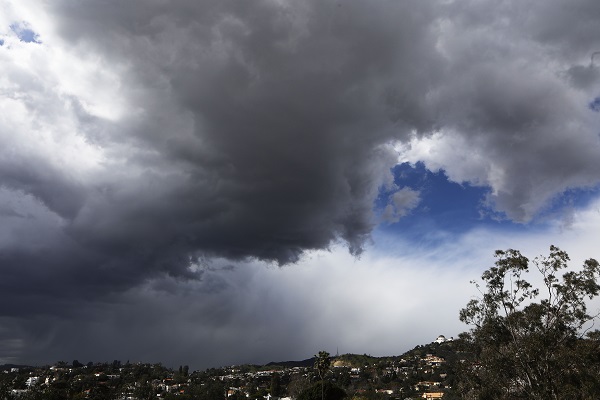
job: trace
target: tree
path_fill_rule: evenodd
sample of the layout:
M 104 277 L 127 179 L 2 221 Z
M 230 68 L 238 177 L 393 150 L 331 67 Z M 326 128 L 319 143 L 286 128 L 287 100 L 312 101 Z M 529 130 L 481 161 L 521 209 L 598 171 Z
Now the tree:
M 315 361 L 314 368 L 316 369 L 319 376 L 321 380 L 321 396 L 322 400 L 324 399 L 324 379 L 325 375 L 329 369 L 331 364 L 330 354 L 325 351 L 319 351 L 318 355 L 315 356 Z
M 287 392 L 289 396 L 293 399 L 298 399 L 299 395 L 306 389 L 310 386 L 310 382 L 306 377 L 301 374 L 295 374 L 290 378 L 290 382 L 287 386 Z
M 198 385 L 194 385 L 189 389 L 190 393 L 194 399 L 203 400 L 208 400 L 221 399 L 225 397 L 226 390 L 224 385 L 222 382 L 210 379 L 203 384 Z
M 141 400 L 148 400 L 156 397 L 153 390 L 151 384 L 146 381 L 142 380 L 142 381 L 138 382 L 135 388 L 134 393 L 134 397 Z M 99 399 L 100 398 L 107 398 L 102 396 L 106 395 L 102 390 L 106 390 L 106 387 L 99 385 L 94 388 L 101 390 Z
M 321 380 L 321 384 L 316 383 L 306 389 L 300 393 L 297 400 L 340 400 L 346 398 L 346 392 L 338 386 L 334 385 L 330 382 L 323 383 Z
M 533 264 L 539 276 L 541 290 L 524 278 L 529 272 L 529 260 L 516 250 L 496 251 L 495 266 L 484 272 L 481 279 L 485 282 L 485 292 L 476 284 L 482 296 L 472 300 L 460 312 L 460 320 L 474 327 L 470 331 L 461 335 L 474 357 L 461 372 L 459 385 L 464 398 L 491 399 L 577 399 L 598 398 L 598 387 L 600 364 L 597 354 L 600 349 L 600 331 L 590 332 L 591 326 L 597 315 L 588 314 L 586 300 L 596 297 L 599 293 L 600 266 L 595 259 L 587 259 L 579 271 L 568 270 L 569 255 L 554 246 L 550 246 L 550 256 L 534 258 Z
M 270 391 L 270 395 L 274 397 L 280 397 L 281 393 L 281 380 L 279 374 L 275 373 L 271 375 Z

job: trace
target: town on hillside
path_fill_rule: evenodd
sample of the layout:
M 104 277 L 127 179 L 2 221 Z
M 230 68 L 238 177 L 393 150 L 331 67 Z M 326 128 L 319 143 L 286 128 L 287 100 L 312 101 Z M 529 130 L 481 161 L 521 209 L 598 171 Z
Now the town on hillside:
M 213 368 L 202 371 L 190 371 L 186 365 L 174 370 L 159 364 L 121 362 L 117 360 L 110 363 L 59 362 L 54 365 L 41 367 L 0 365 L 0 399 L 104 399 L 127 400 L 163 399 L 236 400 L 244 399 L 257 400 L 309 400 L 325 393 L 326 398 L 343 398 L 359 400 L 374 399 L 388 400 L 397 399 L 448 399 L 459 398 L 452 392 L 458 364 L 468 358 L 468 354 L 460 351 L 460 340 L 447 339 L 442 335 L 428 345 L 420 345 L 400 356 L 374 357 L 368 355 L 346 354 L 329 357 L 327 368 L 322 380 L 315 368 L 315 358 L 297 362 L 270 363 L 262 366 L 244 365 Z M 327 390 L 334 387 L 339 390 L 340 395 L 327 394 Z M 311 398 L 311 390 L 318 394 Z

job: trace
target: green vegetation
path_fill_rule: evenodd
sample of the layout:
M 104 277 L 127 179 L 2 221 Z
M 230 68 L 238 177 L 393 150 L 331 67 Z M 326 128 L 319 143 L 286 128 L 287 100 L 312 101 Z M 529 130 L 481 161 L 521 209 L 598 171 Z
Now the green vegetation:
M 325 376 L 329 370 L 331 365 L 331 361 L 329 352 L 323 351 L 319 351 L 318 355 L 315 356 L 315 362 L 314 367 L 317 372 L 319 377 L 321 381 L 321 400 L 325 400 L 324 388 L 324 384 Z M 310 397 L 303 396 L 308 400 Z M 303 398 L 302 394 L 299 398 Z M 330 395 L 328 395 L 329 400 Z
M 347 395 L 345 391 L 339 387 L 329 382 L 324 383 L 323 385 L 323 381 L 314 384 L 305 390 L 298 396 L 297 400 L 341 400 L 347 397 Z
M 550 256 L 537 258 L 532 261 L 541 288 L 536 287 L 525 278 L 530 272 L 530 261 L 517 250 L 497 251 L 495 267 L 484 272 L 482 279 L 485 284 L 485 291 L 481 293 L 481 298 L 470 301 L 460 313 L 460 320 L 474 327 L 462 336 L 467 349 L 475 357 L 460 370 L 459 389 L 464 399 L 598 399 L 600 392 L 600 331 L 589 331 L 596 316 L 588 314 L 586 302 L 599 294 L 600 265 L 593 259 L 588 259 L 580 270 L 576 271 L 568 269 L 569 255 L 556 247 L 550 246 Z
M 390 362 L 394 360 L 394 357 L 375 357 L 365 354 L 361 355 L 355 354 L 345 354 L 335 358 L 335 362 L 345 366 L 356 367 L 361 367 L 373 365 L 382 362 Z

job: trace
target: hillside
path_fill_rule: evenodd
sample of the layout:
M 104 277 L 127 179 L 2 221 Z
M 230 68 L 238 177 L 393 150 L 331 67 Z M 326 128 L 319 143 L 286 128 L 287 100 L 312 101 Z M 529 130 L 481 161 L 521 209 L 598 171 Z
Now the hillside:
M 277 398 L 295 399 L 304 391 L 309 389 L 318 379 L 313 368 L 315 359 L 310 358 L 306 360 L 273 362 L 263 365 L 240 365 L 189 372 L 186 365 L 174 371 L 159 364 L 123 363 L 116 360 L 111 363 L 89 363 L 85 365 L 75 361 L 72 365 L 62 362 L 46 367 L 1 366 L 0 378 L 0 398 L 29 400 L 38 399 L 130 399 L 213 400 L 227 393 L 229 400 Z M 344 354 L 331 358 L 331 366 L 325 379 L 345 391 L 351 399 L 374 399 L 389 400 L 419 398 L 425 393 L 435 392 L 444 394 L 444 400 L 455 398 L 452 390 L 457 361 L 465 356 L 459 351 L 460 342 L 422 344 L 398 356 L 375 357 L 364 354 Z

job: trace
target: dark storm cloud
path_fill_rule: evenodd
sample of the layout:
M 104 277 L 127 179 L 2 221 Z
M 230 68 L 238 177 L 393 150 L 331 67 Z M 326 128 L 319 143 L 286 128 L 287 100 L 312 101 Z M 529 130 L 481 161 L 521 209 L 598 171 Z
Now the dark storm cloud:
M 192 311 L 203 317 L 182 316 L 206 328 L 206 337 L 240 315 L 234 310 L 255 294 L 242 292 L 235 302 L 220 302 L 217 294 L 241 288 L 211 277 L 206 268 L 215 257 L 236 261 L 255 259 L 282 264 L 298 261 L 306 251 L 344 243 L 355 256 L 361 253 L 375 225 L 373 202 L 381 185 L 389 183 L 389 170 L 397 161 L 391 142 L 439 140 L 442 145 L 425 149 L 419 156 L 430 166 L 444 168 L 452 179 L 490 187 L 489 205 L 516 221 L 528 221 L 554 197 L 569 188 L 598 185 L 600 164 L 596 114 L 587 107 L 600 93 L 597 65 L 589 64 L 591 53 L 599 49 L 598 7 L 594 1 L 528 3 L 476 1 L 454 2 L 392 1 L 180 1 L 173 3 L 155 0 L 49 1 L 38 11 L 48 18 L 31 27 L 39 43 L 21 41 L 0 27 L 0 58 L 5 63 L 0 140 L 0 312 L 29 344 L 40 343 L 30 354 L 50 343 L 66 349 L 68 343 L 86 346 L 66 334 L 82 320 L 88 340 L 103 337 L 99 325 L 125 324 L 128 313 L 137 315 L 126 332 L 105 328 L 126 335 L 125 350 L 141 326 L 152 326 L 156 310 L 166 314 L 169 307 L 151 303 L 145 311 L 149 281 L 162 293 L 179 293 L 192 278 L 204 278 Z M 384 218 L 395 221 L 419 203 L 420 193 L 399 187 Z M 0 349 L 15 343 L 15 337 L 0 330 Z M 41 337 L 32 334 L 41 326 L 61 326 Z M 226 345 L 235 343 L 235 333 L 223 327 Z M 164 300 L 175 308 L 180 297 Z M 250 330 L 252 320 L 238 325 Z M 19 317 L 33 317 L 20 325 Z M 137 352 L 146 351 L 141 340 Z
M 428 129 L 431 125 L 418 101 L 425 102 L 422 75 L 433 76 L 426 67 L 434 54 L 427 26 L 432 21 L 429 7 L 415 3 L 382 3 L 376 7 L 348 1 L 343 4 L 311 2 L 295 5 L 266 2 L 180 2 L 175 8 L 159 2 L 52 4 L 62 35 L 77 46 L 100 52 L 111 61 L 129 63 L 126 94 L 142 108 L 143 116 L 129 127 L 118 126 L 91 138 L 100 146 L 124 151 L 125 163 L 110 168 L 141 168 L 143 172 L 134 176 L 108 171 L 106 186 L 91 185 L 77 216 L 69 220 L 66 231 L 83 246 L 96 252 L 121 258 L 148 252 L 150 260 L 164 253 L 191 254 L 198 252 L 236 258 L 254 257 L 284 263 L 297 260 L 304 250 L 325 248 L 340 238 L 347 242 L 352 253 L 359 254 L 372 228 L 371 201 L 386 171 L 393 163 L 392 155 L 383 146 L 394 135 L 404 135 L 409 128 Z M 178 126 L 177 118 L 187 121 Z
M 395 162 L 395 155 L 386 144 L 392 139 L 431 129 L 426 93 L 437 80 L 433 6 L 420 2 L 385 2 L 367 5 L 361 2 L 294 2 L 182 1 L 174 5 L 156 1 L 56 2 L 44 6 L 59 36 L 32 26 L 40 38 L 36 55 L 64 47 L 73 61 L 39 73 L 14 66 L 6 72 L 13 84 L 13 112 L 3 123 L 0 178 L 2 199 L 13 204 L 3 217 L 1 315 L 13 317 L 35 315 L 59 323 L 50 316 L 76 321 L 83 312 L 145 282 L 167 275 L 183 280 L 202 276 L 201 261 L 217 256 L 233 260 L 256 259 L 283 264 L 297 261 L 304 252 L 344 241 L 352 254 L 360 255 L 373 227 L 372 202 Z M 71 71 L 72 77 L 60 78 L 60 68 Z M 76 68 L 96 69 L 90 77 Z M 8 135 L 9 130 L 20 130 L 19 135 Z
M 600 69 L 595 65 L 590 62 L 590 64 L 586 66 L 582 65 L 576 65 L 571 67 L 566 71 L 567 75 L 571 82 L 575 87 L 583 89 L 588 88 L 597 84 L 600 79 Z

